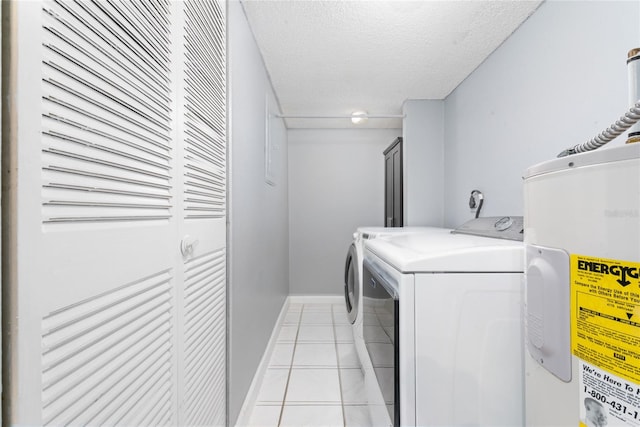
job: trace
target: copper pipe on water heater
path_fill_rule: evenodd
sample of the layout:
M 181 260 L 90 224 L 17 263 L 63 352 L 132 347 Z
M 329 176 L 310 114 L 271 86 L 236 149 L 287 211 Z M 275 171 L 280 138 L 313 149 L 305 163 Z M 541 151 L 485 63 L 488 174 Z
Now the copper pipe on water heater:
M 640 99 L 640 48 L 636 48 L 629 51 L 628 54 L 627 64 L 628 68 L 629 94 L 629 102 L 631 106 L 635 101 Z M 640 121 L 639 121 L 629 129 L 628 137 L 626 143 L 635 143 L 640 142 Z

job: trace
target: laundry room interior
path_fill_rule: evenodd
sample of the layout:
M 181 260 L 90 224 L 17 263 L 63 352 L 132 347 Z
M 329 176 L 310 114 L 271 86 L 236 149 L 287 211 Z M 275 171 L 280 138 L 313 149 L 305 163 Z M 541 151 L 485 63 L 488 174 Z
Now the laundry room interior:
M 3 425 L 59 425 L 398 426 L 602 426 L 640 426 L 640 388 L 640 358 L 630 342 L 638 343 L 640 310 L 640 131 L 640 1 L 391 1 L 233 0 L 212 2 L 159 0 L 148 7 L 142 2 L 3 2 L 3 208 L 2 213 Z M 158 93 L 155 103 L 167 118 L 152 131 L 115 113 L 109 125 L 89 104 L 65 78 L 89 88 L 106 87 L 96 98 L 127 104 L 131 92 Z M 140 61 L 140 70 L 167 68 L 167 76 L 129 85 L 128 69 L 117 66 L 120 44 L 133 50 L 166 52 L 166 62 Z M 91 154 L 101 143 L 110 157 L 128 152 L 121 178 L 111 158 Z M 146 143 L 159 172 L 133 162 Z M 100 21 L 116 20 L 128 18 L 104 32 L 104 47 L 94 44 Z M 588 282 L 609 289 L 604 304 L 580 287 Z M 126 41 L 136 27 L 133 17 L 145 23 L 138 47 Z M 205 60 L 208 37 L 221 53 L 216 62 Z M 596 311 L 617 325 L 586 326 Z M 609 271 L 624 285 L 625 297 L 605 280 Z M 82 153 L 71 155 L 66 145 L 84 138 Z M 203 87 L 220 92 L 190 91 L 201 70 Z M 607 409 L 597 422 L 589 420 L 595 404 Z M 130 134 L 129 149 L 118 148 L 124 139 L 104 135 Z M 122 345 L 128 362 L 105 349 Z M 168 25 L 167 35 L 153 36 L 150 28 Z M 82 76 L 96 60 L 101 73 Z M 107 168 L 90 173 L 80 161 Z M 87 139 L 93 125 L 98 136 L 112 141 Z M 129 206 L 126 197 L 144 197 L 149 198 Z M 186 65 L 173 65 L 183 52 Z M 591 315 L 572 311 L 589 306 Z M 622 310 L 619 316 L 600 304 Z M 74 195 L 81 187 L 88 200 Z
M 640 6 L 638 2 L 544 2 L 533 7 L 520 26 L 466 77 L 436 98 L 408 94 L 400 109 L 376 111 L 340 93 L 334 96 L 347 98 L 343 109 L 317 103 L 329 89 L 309 77 L 292 82 L 278 74 L 283 90 L 281 101 L 300 92 L 310 98 L 284 110 L 285 114 L 347 115 L 365 109 L 371 114 L 403 113 L 402 123 L 389 130 L 384 125 L 393 119 L 370 119 L 362 129 L 345 119 L 284 119 L 279 184 L 289 187 L 287 195 L 277 195 L 278 187 L 261 184 L 263 172 L 262 157 L 252 155 L 263 148 L 264 113 L 254 101 L 270 91 L 268 61 L 277 58 L 293 70 L 306 49 L 296 50 L 298 39 L 292 48 L 265 52 L 267 70 L 261 63 L 261 54 L 252 37 L 251 18 L 263 12 L 272 27 L 253 29 L 257 36 L 287 39 L 291 27 L 301 30 L 309 24 L 267 14 L 268 4 L 246 2 L 250 26 L 233 28 L 233 21 L 246 26 L 242 5 L 230 6 L 231 79 L 265 82 L 250 92 L 232 94 L 233 117 L 254 118 L 255 126 L 246 126 L 245 120 L 233 122 L 232 196 L 237 206 L 255 206 L 253 216 L 231 212 L 232 247 L 231 296 L 230 415 L 236 414 L 286 298 L 297 296 L 333 296 L 343 294 L 345 253 L 357 226 L 384 226 L 384 174 L 383 151 L 398 137 L 403 137 L 404 197 L 404 226 L 458 227 L 475 216 L 468 204 L 471 191 L 479 188 L 485 196 L 481 216 L 523 215 L 523 175 L 529 166 L 554 158 L 565 148 L 593 138 L 629 109 L 627 53 L 640 38 Z M 391 62 L 398 80 L 414 78 L 403 75 L 403 69 L 420 60 L 401 62 L 388 51 L 380 55 L 370 32 L 359 37 L 354 23 L 350 43 L 342 47 L 358 59 L 363 56 L 373 65 L 355 78 L 376 77 L 376 65 Z M 470 54 L 455 38 L 461 37 L 462 24 L 449 32 L 445 56 L 453 62 Z M 406 30 L 401 22 L 394 25 L 383 24 L 392 12 L 381 17 L 380 38 L 392 37 Z M 334 26 L 351 26 L 338 5 L 334 5 Z M 315 73 L 339 73 L 340 65 L 321 63 Z M 235 179 L 252 160 L 253 186 L 244 177 Z M 245 52 L 242 66 L 234 67 L 234 52 Z M 278 220 L 279 226 L 265 227 L 265 215 Z M 344 80 L 344 93 L 358 82 Z M 592 203 L 586 198 L 581 209 L 593 209 Z M 626 143 L 622 137 L 610 145 Z M 259 312 L 263 321 L 254 321 Z M 250 117 L 248 109 L 258 110 Z

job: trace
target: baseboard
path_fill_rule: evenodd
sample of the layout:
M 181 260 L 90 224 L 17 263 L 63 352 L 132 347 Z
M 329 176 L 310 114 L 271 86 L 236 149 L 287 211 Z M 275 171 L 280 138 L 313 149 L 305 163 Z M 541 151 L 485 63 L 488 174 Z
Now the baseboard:
M 235 427 L 243 427 L 249 425 L 251 414 L 256 402 L 262 383 L 264 377 L 276 343 L 277 343 L 278 335 L 291 302 L 288 296 L 283 305 L 270 337 L 266 348 L 261 359 L 238 416 Z
M 334 304 L 345 303 L 345 297 L 341 295 L 291 295 L 287 298 L 290 304 L 294 304 L 327 303 Z

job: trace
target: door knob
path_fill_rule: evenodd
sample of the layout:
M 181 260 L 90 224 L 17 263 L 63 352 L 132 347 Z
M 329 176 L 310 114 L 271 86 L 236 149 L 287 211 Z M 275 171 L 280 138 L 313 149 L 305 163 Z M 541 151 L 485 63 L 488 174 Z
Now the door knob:
M 197 245 L 199 241 L 196 239 L 188 235 L 185 235 L 182 240 L 181 243 L 180 248 L 181 252 L 184 257 L 191 256 L 193 255 L 195 248 Z

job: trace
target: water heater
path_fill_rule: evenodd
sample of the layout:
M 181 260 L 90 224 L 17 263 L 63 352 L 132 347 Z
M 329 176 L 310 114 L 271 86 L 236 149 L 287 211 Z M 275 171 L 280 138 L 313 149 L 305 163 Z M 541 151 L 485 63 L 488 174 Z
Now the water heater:
M 526 330 L 525 373 L 526 426 L 640 426 L 640 144 L 628 144 L 555 159 L 530 167 L 524 177 L 526 270 L 525 326 Z

